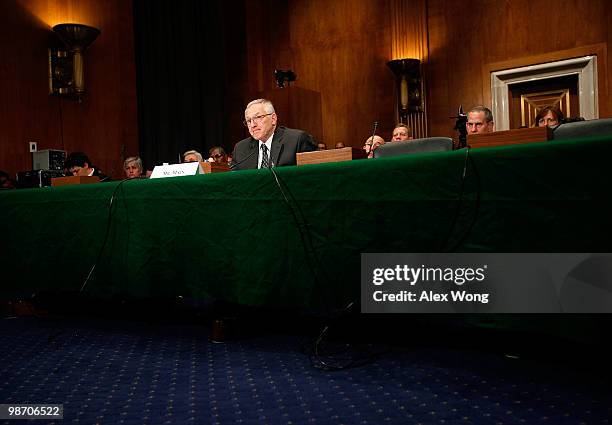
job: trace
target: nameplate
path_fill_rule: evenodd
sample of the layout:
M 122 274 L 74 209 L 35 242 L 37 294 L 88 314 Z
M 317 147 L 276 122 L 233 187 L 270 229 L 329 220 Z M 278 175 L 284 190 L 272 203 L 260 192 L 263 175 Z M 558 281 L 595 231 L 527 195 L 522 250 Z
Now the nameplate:
M 221 163 L 201 161 L 200 164 L 205 175 L 206 174 L 231 171 L 230 170 L 229 165 L 226 163 Z
M 152 179 L 157 178 L 161 178 L 176 177 L 197 175 L 203 173 L 200 163 L 196 162 L 189 162 L 191 163 L 170 164 L 166 164 L 155 167 L 150 177 Z
M 358 159 L 363 159 L 367 157 L 367 155 L 363 149 L 348 147 L 343 148 L 318 151 L 296 153 L 296 161 L 297 165 L 315 164 L 348 161 Z
M 467 142 L 473 148 L 490 147 L 548 141 L 552 139 L 552 130 L 548 127 L 533 127 L 531 128 L 516 129 L 487 133 L 469 134 Z

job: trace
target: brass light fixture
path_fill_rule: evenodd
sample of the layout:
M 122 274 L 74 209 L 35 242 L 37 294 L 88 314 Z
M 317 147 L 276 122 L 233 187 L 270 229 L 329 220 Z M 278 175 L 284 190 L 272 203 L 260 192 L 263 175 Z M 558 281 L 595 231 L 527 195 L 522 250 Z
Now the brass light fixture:
M 422 91 L 421 64 L 420 59 L 397 59 L 388 62 L 387 65 L 395 75 L 396 79 L 398 98 L 398 111 L 402 122 L 407 122 L 408 113 L 423 112 Z
M 66 47 L 65 49 L 57 48 L 49 48 L 49 89 L 51 95 L 59 95 L 77 98 L 79 101 L 85 93 L 84 75 L 83 66 L 83 53 L 92 42 L 97 38 L 100 33 L 99 29 L 85 25 L 70 23 L 55 25 L 52 29 L 58 36 Z

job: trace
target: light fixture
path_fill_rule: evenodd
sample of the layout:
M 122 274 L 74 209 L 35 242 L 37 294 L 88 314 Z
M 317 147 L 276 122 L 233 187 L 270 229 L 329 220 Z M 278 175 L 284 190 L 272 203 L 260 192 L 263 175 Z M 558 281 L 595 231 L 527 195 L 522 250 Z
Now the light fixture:
M 397 59 L 388 62 L 387 65 L 395 75 L 396 79 L 398 98 L 398 110 L 401 122 L 407 122 L 407 117 L 409 113 L 419 112 L 423 112 L 422 95 L 421 63 L 419 59 Z
M 292 82 L 296 80 L 296 74 L 291 70 L 281 70 L 275 69 L 274 72 L 274 76 L 276 80 L 276 83 L 279 88 L 284 88 L 285 86 L 285 82 Z
M 65 49 L 53 47 L 49 49 L 49 86 L 50 94 L 55 95 L 61 95 L 74 97 L 80 100 L 85 91 L 83 64 L 83 53 L 92 42 L 97 38 L 100 33 L 99 29 L 85 25 L 70 23 L 55 25 L 53 30 L 66 47 Z

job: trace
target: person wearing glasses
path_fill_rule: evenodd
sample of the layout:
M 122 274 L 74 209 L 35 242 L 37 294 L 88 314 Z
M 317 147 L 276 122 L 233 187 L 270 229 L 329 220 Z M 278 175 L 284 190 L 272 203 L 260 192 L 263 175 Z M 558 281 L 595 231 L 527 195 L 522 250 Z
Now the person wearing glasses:
M 378 147 L 384 144 L 385 144 L 385 140 L 380 136 L 376 135 L 372 136 L 370 136 L 365 142 L 363 148 L 366 154 L 367 154 L 367 158 L 373 158 L 374 152 Z
M 468 134 L 472 134 L 487 133 L 494 132 L 494 126 L 493 115 L 490 109 L 486 107 L 482 106 L 474 106 L 467 114 L 467 119 L 466 128 Z
M 296 153 L 316 150 L 317 145 L 311 135 L 301 130 L 287 128 L 282 126 L 277 126 L 277 116 L 272 102 L 265 99 L 255 99 L 246 106 L 244 123 L 251 136 L 236 143 L 232 156 L 233 160 L 231 168 L 235 170 L 266 168 L 296 164 Z
M 219 146 L 213 146 L 209 151 L 209 157 L 208 161 L 210 162 L 223 163 L 227 163 L 228 161 L 227 155 L 223 147 Z

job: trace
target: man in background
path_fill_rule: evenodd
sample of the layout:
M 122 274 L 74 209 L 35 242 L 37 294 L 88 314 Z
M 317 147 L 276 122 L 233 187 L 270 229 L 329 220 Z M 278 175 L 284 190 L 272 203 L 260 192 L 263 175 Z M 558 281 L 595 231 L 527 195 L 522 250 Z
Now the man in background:
M 13 180 L 10 178 L 9 174 L 4 171 L 0 171 L 0 190 L 5 189 L 14 189 L 15 187 Z
M 384 139 L 380 136 L 376 135 L 372 136 L 370 136 L 366 141 L 363 148 L 366 153 L 368 158 L 373 158 L 374 152 L 377 148 L 385 143 Z
M 494 126 L 493 115 L 490 109 L 486 107 L 482 106 L 474 106 L 467 114 L 467 119 L 466 128 L 468 134 L 480 134 L 494 132 Z
M 203 156 L 198 151 L 194 150 L 189 150 L 183 153 L 183 163 L 194 162 L 202 162 L 203 160 Z
M 400 141 L 405 141 L 413 139 L 412 135 L 411 128 L 407 125 L 403 123 L 398 123 L 393 130 L 392 135 L 391 142 Z
M 69 154 L 64 164 L 64 168 L 71 174 L 74 176 L 97 176 L 100 182 L 106 181 L 110 181 L 109 177 L 103 174 L 99 168 L 95 167 L 86 154 L 82 152 L 74 152 Z
M 223 163 L 228 163 L 228 158 L 226 153 L 222 146 L 214 146 L 216 147 L 212 147 L 209 151 L 209 157 L 208 161 L 210 162 Z

